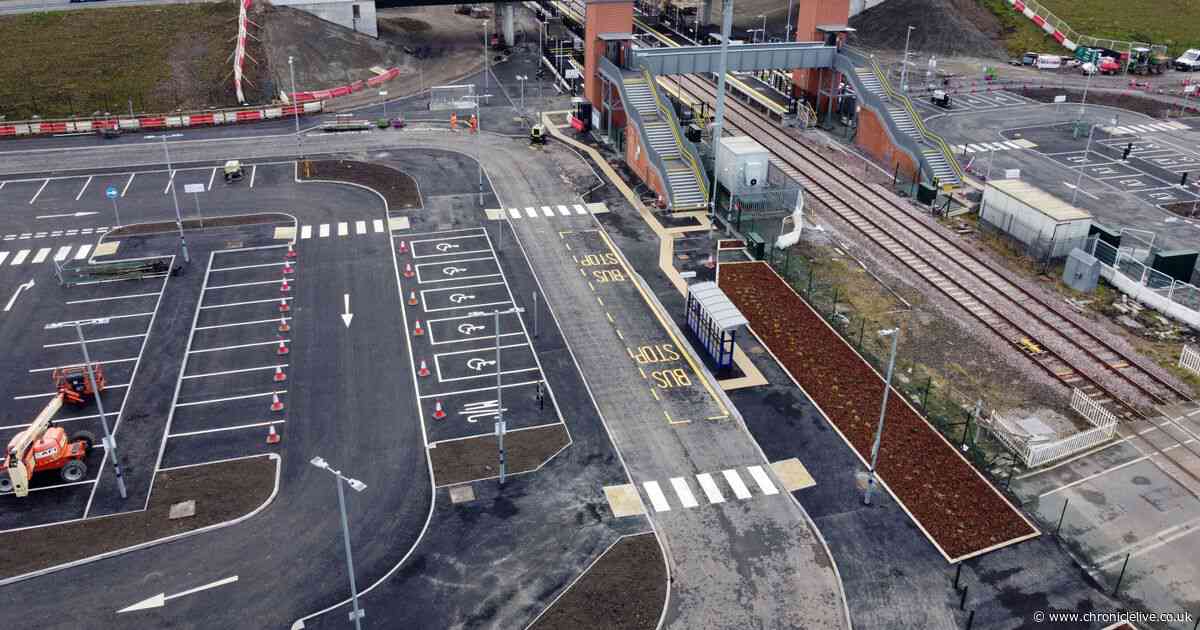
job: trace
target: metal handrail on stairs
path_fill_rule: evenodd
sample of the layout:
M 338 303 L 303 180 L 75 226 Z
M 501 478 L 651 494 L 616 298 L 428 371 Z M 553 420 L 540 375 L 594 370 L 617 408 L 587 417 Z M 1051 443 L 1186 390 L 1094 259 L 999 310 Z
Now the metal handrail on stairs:
M 954 154 L 947 143 L 938 135 L 932 132 L 926 127 L 907 96 L 898 93 L 893 88 L 876 60 L 872 55 L 867 58 L 871 66 L 872 71 L 889 97 L 900 103 L 909 114 L 922 137 L 935 144 L 955 173 L 961 184 L 966 181 L 965 175 Z
M 680 133 L 678 121 L 674 114 L 673 107 L 663 102 L 653 78 L 647 69 L 642 68 L 642 75 L 650 87 L 655 99 L 659 112 L 663 115 L 672 131 L 682 158 L 687 162 L 694 174 L 701 193 L 705 200 L 709 200 L 708 184 L 705 173 L 700 167 L 692 152 L 695 146 L 689 142 L 685 145 L 685 140 Z
M 648 141 L 646 121 L 642 119 L 640 112 L 630 103 L 624 79 L 625 75 L 615 64 L 605 57 L 600 57 L 600 72 L 608 78 L 610 83 L 616 85 L 621 99 L 623 109 L 629 122 L 638 130 L 639 145 L 647 157 L 650 166 L 658 175 L 660 180 L 669 194 L 673 192 L 667 173 L 666 166 L 663 159 Z M 638 82 L 643 81 L 639 77 Z

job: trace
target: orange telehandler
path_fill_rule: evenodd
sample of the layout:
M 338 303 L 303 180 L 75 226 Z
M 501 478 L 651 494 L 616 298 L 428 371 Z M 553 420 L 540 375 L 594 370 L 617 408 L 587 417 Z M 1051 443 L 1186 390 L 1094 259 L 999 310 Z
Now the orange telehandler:
M 67 483 L 82 481 L 87 475 L 86 457 L 95 442 L 95 436 L 87 431 L 76 432 L 68 441 L 65 429 L 52 425 L 52 419 L 65 403 L 80 407 L 104 390 L 105 382 L 102 366 L 93 364 L 97 391 L 93 390 L 84 365 L 53 370 L 52 376 L 57 392 L 29 426 L 10 440 L 4 453 L 3 466 L 0 470 L 0 493 L 12 492 L 18 497 L 25 497 L 29 492 L 30 480 L 34 474 L 58 470 L 61 478 Z

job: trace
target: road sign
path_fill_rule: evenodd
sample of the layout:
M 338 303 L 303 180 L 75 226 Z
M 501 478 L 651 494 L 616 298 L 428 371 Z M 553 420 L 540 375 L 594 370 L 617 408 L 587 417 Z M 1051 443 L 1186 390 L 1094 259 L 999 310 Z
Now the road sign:
M 1056 95 L 1054 99 L 1055 104 L 1056 103 L 1061 103 L 1066 102 L 1067 98 L 1066 95 Z
M 110 185 L 106 188 L 105 193 L 106 197 L 111 200 L 115 199 L 119 196 L 119 192 L 115 186 Z
M 184 189 L 185 193 L 188 194 L 201 193 L 205 192 L 205 184 L 199 183 L 194 184 L 185 184 Z

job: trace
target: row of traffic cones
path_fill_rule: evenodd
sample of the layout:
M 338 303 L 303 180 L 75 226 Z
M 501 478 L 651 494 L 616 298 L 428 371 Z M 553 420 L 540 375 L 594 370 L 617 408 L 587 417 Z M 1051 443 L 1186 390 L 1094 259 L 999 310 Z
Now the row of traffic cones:
M 432 415 L 434 420 L 444 420 L 447 416 L 441 400 L 437 398 Z M 422 378 L 432 375 L 425 359 L 421 359 L 417 373 Z M 416 276 L 411 263 L 406 263 L 402 273 L 404 278 L 410 279 Z M 416 320 L 412 332 L 413 336 L 423 336 L 425 331 L 420 320 Z M 419 305 L 419 300 L 415 291 L 411 291 L 406 304 L 413 306 Z M 409 247 L 406 241 L 401 240 L 397 249 L 400 254 L 409 254 Z
M 294 273 L 293 263 L 298 257 L 293 243 L 289 242 L 282 270 L 282 278 L 280 286 L 280 294 L 287 294 L 291 292 L 291 288 L 288 276 Z M 278 306 L 280 316 L 277 328 L 279 333 L 290 333 L 290 325 L 287 317 L 282 314 L 290 312 L 291 308 L 288 297 L 281 297 Z M 285 406 L 278 392 L 272 392 L 272 399 L 269 409 L 273 412 L 284 412 Z M 277 444 L 282 440 L 273 422 L 268 427 L 266 443 L 270 445 Z M 274 383 L 281 383 L 287 381 L 287 376 L 282 366 L 277 365 L 272 378 Z M 276 351 L 277 356 L 283 356 L 289 354 L 289 349 L 287 343 L 281 336 Z

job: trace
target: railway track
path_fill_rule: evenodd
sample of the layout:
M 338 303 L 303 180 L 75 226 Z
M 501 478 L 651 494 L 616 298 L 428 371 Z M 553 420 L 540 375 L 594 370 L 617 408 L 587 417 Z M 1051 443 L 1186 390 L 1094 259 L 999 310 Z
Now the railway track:
M 1077 322 L 1056 310 L 1043 300 L 925 222 L 916 212 L 886 197 L 816 151 L 800 144 L 737 100 L 726 99 L 726 128 L 755 138 L 771 151 L 778 165 L 831 210 L 998 335 L 1022 349 L 1034 364 L 1067 388 L 1076 389 L 1124 421 L 1118 430 L 1122 438 L 1148 444 L 1154 452 L 1149 456 L 1168 460 L 1170 469 L 1159 467 L 1200 499 L 1200 435 L 1168 416 L 1161 421 L 1143 406 L 1169 406 L 1191 402 L 1190 396 Z M 713 107 L 715 103 L 715 86 L 701 78 L 689 76 L 679 78 L 681 90 Z M 1132 429 L 1134 422 L 1149 424 L 1153 433 Z M 1116 382 L 1121 392 L 1104 383 L 1105 378 Z M 1024 314 L 1024 323 L 1005 311 Z

